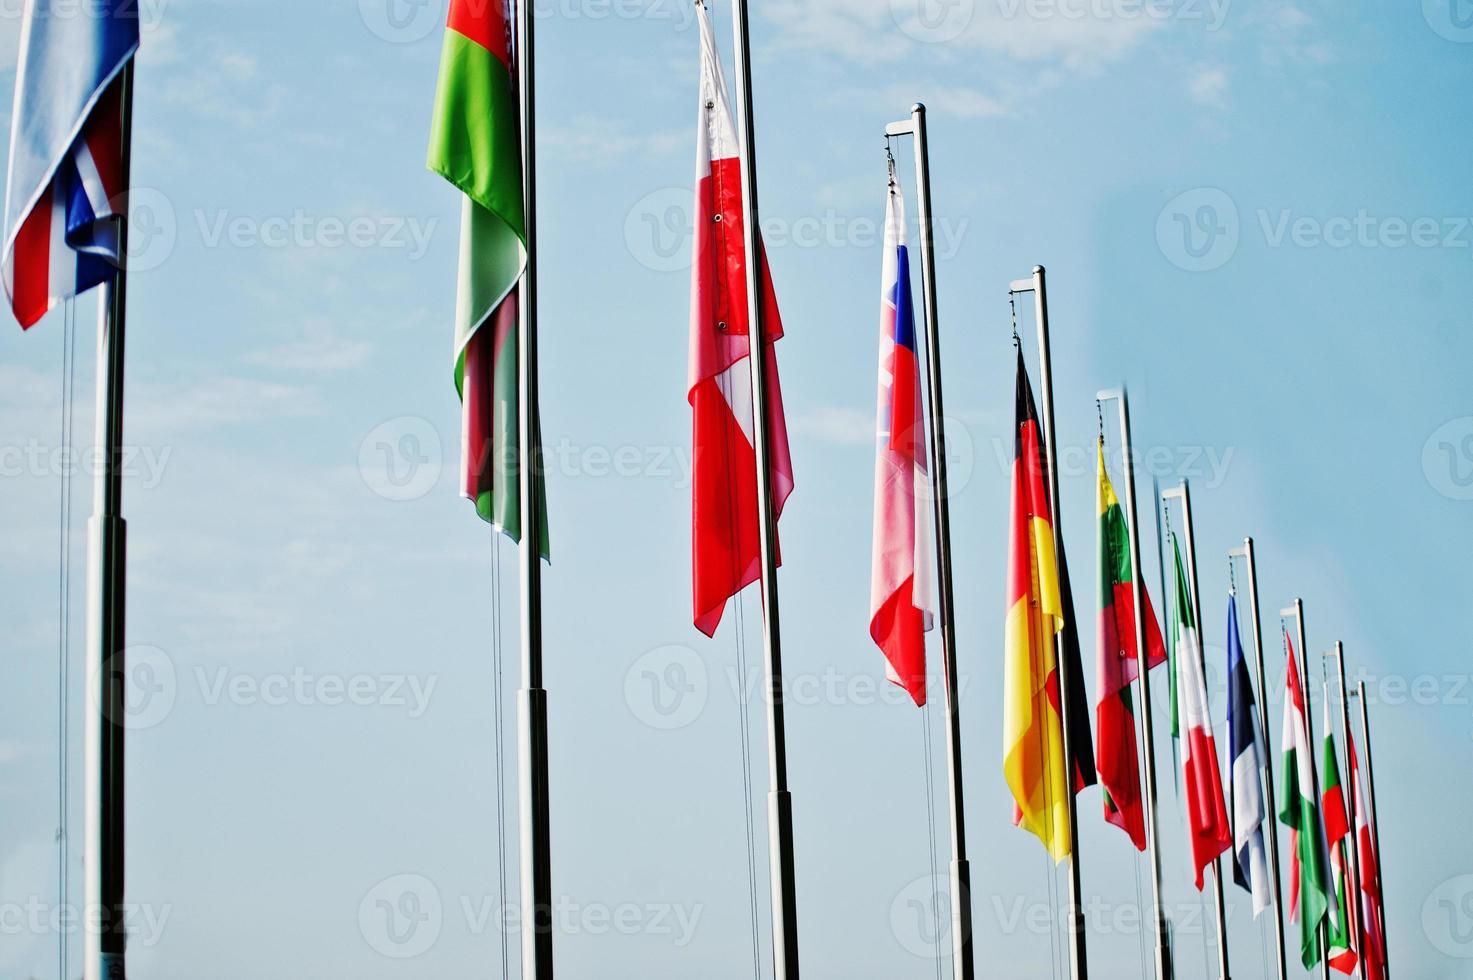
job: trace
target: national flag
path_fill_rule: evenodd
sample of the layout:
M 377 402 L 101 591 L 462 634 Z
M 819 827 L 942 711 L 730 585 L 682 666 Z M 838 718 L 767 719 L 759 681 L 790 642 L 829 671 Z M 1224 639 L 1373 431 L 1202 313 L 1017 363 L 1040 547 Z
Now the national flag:
M 728 599 L 759 578 L 760 564 L 756 461 L 753 440 L 755 414 L 750 374 L 748 309 L 742 190 L 737 138 L 713 31 L 705 4 L 696 4 L 701 50 L 691 309 L 689 400 L 693 413 L 693 598 L 695 626 L 708 636 L 715 634 Z M 779 515 L 795 484 L 774 345 L 784 335 L 765 252 L 759 243 L 769 423 L 770 485 L 774 519 Z
M 930 510 L 925 506 L 927 495 L 926 431 L 922 408 L 921 380 L 905 233 L 903 194 L 892 167 L 888 188 L 882 274 L 874 521 L 869 633 L 885 655 L 889 679 L 906 690 L 918 706 L 926 702 L 924 633 L 932 627 L 932 570 Z
M 73 0 L 30 0 L 24 5 L 12 120 L 2 273 L 13 312 L 23 329 L 31 327 L 60 302 L 112 279 L 124 262 L 119 231 L 124 218 L 129 149 L 124 143 L 123 75 L 139 45 L 139 21 L 136 0 L 95 0 L 81 9 Z
M 1228 708 L 1228 725 L 1233 786 L 1233 821 L 1235 850 L 1234 881 L 1251 893 L 1255 918 L 1271 905 L 1272 895 L 1263 830 L 1266 813 L 1262 775 L 1266 754 L 1251 677 L 1241 643 L 1235 594 L 1229 592 L 1227 639 L 1229 691 Z
M 1094 783 L 1088 717 L 1083 699 L 1082 670 L 1065 559 L 1055 552 L 1048 475 L 1041 432 L 1030 383 L 1020 350 L 1017 361 L 1015 454 L 1012 468 L 1004 680 L 1004 774 L 1015 801 L 1015 824 L 1037 835 L 1057 862 L 1072 853 L 1066 794 Z M 1072 765 L 1065 765 L 1056 635 L 1062 633 L 1070 678 L 1069 704 Z
M 1329 904 L 1329 858 L 1319 810 L 1319 799 L 1313 749 L 1310 743 L 1304 699 L 1292 643 L 1286 633 L 1287 665 L 1287 684 L 1281 737 L 1283 774 L 1278 819 L 1293 831 L 1293 867 L 1291 875 L 1301 932 L 1300 942 L 1301 960 L 1306 969 L 1314 967 L 1322 957 L 1320 926 L 1327 916 Z
M 1369 813 L 1366 774 L 1360 769 L 1355 742 L 1352 734 L 1348 748 L 1351 770 L 1352 809 L 1359 852 L 1360 883 L 1358 887 L 1362 944 L 1361 953 L 1367 980 L 1384 980 L 1385 974 L 1384 924 L 1381 917 L 1379 860 L 1376 850 L 1373 827 Z
M 1126 519 L 1106 471 L 1102 440 L 1097 446 L 1098 475 L 1097 498 L 1099 552 L 1096 711 L 1096 768 L 1103 791 L 1105 819 L 1125 831 L 1139 851 L 1146 848 L 1140 769 L 1131 686 L 1139 674 L 1139 656 L 1135 645 L 1134 598 L 1136 583 Z M 1163 640 L 1147 588 L 1140 582 L 1148 665 L 1154 668 L 1166 659 Z
M 1181 760 L 1186 812 L 1196 885 L 1200 892 L 1204 883 L 1203 870 L 1232 845 L 1232 837 L 1223 796 L 1222 782 L 1211 722 L 1198 629 L 1179 547 L 1174 533 L 1171 537 L 1176 581 L 1174 608 L 1177 627 L 1177 686 L 1183 731 Z
M 443 44 L 426 165 L 463 192 L 454 350 L 454 379 L 462 401 L 461 492 L 475 503 L 479 516 L 517 541 L 521 534 L 519 476 L 521 468 L 517 284 L 527 264 L 518 104 L 514 87 L 515 57 L 505 0 L 451 0 Z M 545 519 L 540 533 L 542 553 L 547 554 L 547 529 Z M 539 472 L 538 493 L 545 493 Z
M 1355 971 L 1357 960 L 1354 937 L 1356 933 L 1356 919 L 1351 901 L 1353 896 L 1348 873 L 1349 861 L 1350 828 L 1345 797 L 1341 786 L 1339 765 L 1333 735 L 1328 695 L 1324 699 L 1324 738 L 1322 812 L 1329 858 L 1332 887 L 1327 925 L 1330 967 L 1347 975 Z

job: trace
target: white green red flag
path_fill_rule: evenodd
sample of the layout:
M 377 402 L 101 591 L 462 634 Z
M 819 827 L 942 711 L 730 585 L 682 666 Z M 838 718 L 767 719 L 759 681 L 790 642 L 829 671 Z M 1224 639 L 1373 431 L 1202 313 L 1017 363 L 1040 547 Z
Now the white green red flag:
M 1329 857 L 1332 888 L 1327 923 L 1330 968 L 1347 975 L 1354 973 L 1358 958 L 1356 950 L 1356 918 L 1352 904 L 1348 859 L 1351 834 L 1345 797 L 1342 789 L 1327 692 L 1324 698 L 1324 735 L 1322 811 Z
M 1330 899 L 1329 860 L 1319 808 L 1319 797 L 1313 749 L 1310 743 L 1304 698 L 1292 642 L 1285 632 L 1285 642 L 1287 653 L 1286 692 L 1281 736 L 1283 785 L 1279 801 L 1278 820 L 1292 830 L 1291 885 L 1294 897 L 1291 903 L 1291 916 L 1299 920 L 1301 961 L 1306 969 L 1314 967 L 1322 957 L 1321 926 L 1327 917 Z
M 932 628 L 932 567 L 930 510 L 927 506 L 926 428 L 922 409 L 921 378 L 904 222 L 903 194 L 892 164 L 889 174 L 882 273 L 874 519 L 870 613 L 870 635 L 885 655 L 888 679 L 906 690 L 918 706 L 926 702 L 924 633 Z
M 1095 766 L 1103 792 L 1104 819 L 1124 830 L 1139 851 L 1146 848 L 1140 769 L 1131 685 L 1140 674 L 1134 620 L 1135 588 L 1140 587 L 1149 667 L 1154 668 L 1166 660 L 1166 651 L 1148 591 L 1134 573 L 1127 523 L 1106 469 L 1102 441 L 1097 446 L 1098 479 L 1097 492 L 1099 572 L 1098 596 Z
M 755 414 L 749 363 L 749 333 L 742 189 L 736 132 L 710 18 L 704 4 L 695 4 L 701 44 L 690 329 L 689 400 L 693 414 L 693 465 L 692 520 L 694 625 L 708 636 L 714 635 L 728 600 L 757 579 L 761 573 L 756 462 L 753 439 Z M 759 239 L 769 425 L 767 434 L 771 460 L 770 487 L 775 519 L 795 486 L 774 344 L 784 335 L 765 254 Z
M 1376 850 L 1374 828 L 1369 814 L 1366 775 L 1359 766 L 1357 748 L 1352 734 L 1348 748 L 1351 770 L 1352 809 L 1359 850 L 1360 883 L 1357 891 L 1360 897 L 1361 955 L 1367 980 L 1385 980 L 1384 924 L 1381 915 L 1379 858 Z
M 1184 797 L 1196 886 L 1200 892 L 1204 883 L 1203 869 L 1232 846 L 1232 835 L 1225 805 L 1219 762 L 1212 729 L 1199 634 L 1179 546 L 1174 533 L 1171 537 L 1176 581 L 1174 609 L 1178 632 L 1176 645 L 1178 702 L 1182 729 L 1181 756 Z
M 526 265 L 522 167 L 512 39 L 505 0 L 450 0 L 426 164 L 460 190 L 463 197 L 454 348 L 454 379 L 462 401 L 461 493 L 474 502 L 481 517 L 517 541 L 521 534 L 519 479 L 521 460 L 516 287 Z M 545 520 L 540 535 L 543 554 L 547 551 Z

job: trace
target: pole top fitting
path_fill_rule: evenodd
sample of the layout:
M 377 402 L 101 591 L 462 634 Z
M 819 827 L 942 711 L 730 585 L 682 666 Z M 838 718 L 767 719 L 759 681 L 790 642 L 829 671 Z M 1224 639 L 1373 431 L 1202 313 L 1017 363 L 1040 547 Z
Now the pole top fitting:
M 912 105 L 912 115 L 924 115 L 926 111 L 925 103 L 917 102 Z
M 1123 398 L 1126 390 L 1122 387 L 1113 389 L 1103 389 L 1097 392 L 1096 400 L 1101 402 L 1119 400 Z
M 1032 273 L 1036 276 L 1044 274 L 1045 270 L 1044 265 L 1035 265 L 1032 270 Z

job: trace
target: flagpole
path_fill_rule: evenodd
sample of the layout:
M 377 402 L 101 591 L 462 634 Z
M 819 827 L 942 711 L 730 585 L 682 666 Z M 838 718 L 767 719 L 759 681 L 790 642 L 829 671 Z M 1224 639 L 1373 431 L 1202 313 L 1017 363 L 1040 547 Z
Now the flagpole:
M 1169 980 L 1168 945 L 1162 902 L 1162 879 L 1157 807 L 1157 789 L 1153 715 L 1149 679 L 1150 667 L 1145 635 L 1144 587 L 1132 589 L 1135 649 L 1140 652 L 1141 662 L 1137 671 L 1142 705 L 1142 732 L 1145 760 L 1144 804 L 1152 878 L 1153 913 L 1155 922 L 1155 980 Z M 1138 583 L 1143 583 L 1128 396 L 1125 387 L 1119 389 L 1102 391 L 1097 394 L 1097 402 L 1117 401 L 1122 441 L 1123 472 L 1133 573 Z
M 87 646 L 93 659 L 88 674 L 88 712 L 86 716 L 84 873 L 87 917 L 99 916 L 101 928 L 86 928 L 84 980 L 122 980 L 125 976 L 125 723 L 127 710 L 125 629 L 126 593 L 126 524 L 122 516 L 123 417 L 128 225 L 126 214 L 117 220 L 118 249 L 123 265 L 113 278 L 101 286 L 99 305 L 96 441 L 102 456 L 95 483 L 94 510 L 88 527 Z M 130 60 L 120 74 L 121 106 L 122 187 L 130 187 L 133 65 Z
M 1267 811 L 1269 867 L 1273 891 L 1273 907 L 1278 973 L 1279 980 L 1287 980 L 1287 964 L 1286 941 L 1283 920 L 1282 893 L 1278 843 L 1276 793 L 1274 780 L 1273 751 L 1267 713 L 1267 692 L 1257 578 L 1255 545 L 1252 537 L 1246 537 L 1242 548 L 1229 551 L 1230 558 L 1242 556 L 1246 561 L 1257 681 L 1259 692 L 1257 701 L 1259 725 L 1264 744 L 1264 792 Z
M 1382 937 L 1383 976 L 1389 980 L 1388 928 L 1384 905 L 1384 875 L 1381 870 L 1384 857 L 1379 837 L 1379 823 L 1376 805 L 1374 770 L 1372 759 L 1371 734 L 1369 724 L 1368 702 L 1365 682 L 1361 681 L 1358 685 L 1365 762 L 1367 774 L 1368 801 L 1372 842 L 1377 860 L 1377 897 Z
M 952 926 L 953 977 L 957 980 L 972 980 L 975 976 L 972 940 L 972 914 L 970 894 L 970 869 L 966 851 L 961 734 L 959 715 L 948 479 L 942 391 L 940 342 L 938 322 L 928 144 L 925 105 L 915 103 L 910 118 L 887 125 L 886 136 L 912 135 L 917 176 L 918 224 L 921 254 L 923 300 L 926 334 L 930 427 L 931 482 L 937 534 L 937 553 L 946 708 L 947 756 L 952 852 L 950 883 Z
M 1199 665 L 1202 676 L 1206 678 L 1205 651 L 1201 642 L 1202 632 L 1202 615 L 1193 529 L 1193 521 L 1189 482 L 1184 478 L 1179 487 L 1165 492 L 1164 497 L 1181 497 L 1184 514 L 1184 534 L 1187 553 L 1186 557 L 1193 617 L 1197 626 Z M 1227 941 L 1225 899 L 1222 878 L 1222 863 L 1220 854 L 1213 862 L 1215 906 L 1218 935 L 1218 957 L 1221 980 L 1230 980 Z
M 1296 598 L 1292 607 L 1280 611 L 1281 618 L 1292 618 L 1296 620 L 1299 645 L 1299 669 L 1302 680 L 1301 693 L 1304 700 L 1304 720 L 1311 753 L 1310 766 L 1317 770 L 1313 757 L 1315 743 L 1305 621 L 1304 616 L 1304 604 L 1302 598 Z M 1330 980 L 1330 971 L 1328 957 L 1328 926 L 1323 922 L 1319 928 L 1320 961 L 1322 980 Z M 1316 776 L 1316 792 L 1320 790 Z
M 737 95 L 740 118 L 739 158 L 741 178 L 748 326 L 749 363 L 754 410 L 753 441 L 759 514 L 759 538 L 764 608 L 763 630 L 769 735 L 769 837 L 774 980 L 799 980 L 799 965 L 791 794 L 787 779 L 778 586 L 775 541 L 776 522 L 771 484 L 770 409 L 767 387 L 767 351 L 759 242 L 760 225 L 755 158 L 755 126 L 751 82 L 750 36 L 747 0 L 732 0 L 736 57 Z
M 1342 641 L 1337 641 L 1332 655 L 1337 662 L 1341 692 L 1340 707 L 1342 727 L 1342 739 L 1346 756 L 1345 769 L 1349 777 L 1341 781 L 1342 787 L 1350 787 L 1349 793 L 1341 792 L 1346 806 L 1347 821 L 1351 843 L 1348 849 L 1350 858 L 1350 879 L 1347 883 L 1347 926 L 1361 923 L 1363 916 L 1360 899 L 1360 863 L 1359 836 L 1355 826 L 1355 815 L 1351 803 L 1355 791 L 1351 783 L 1356 776 L 1350 768 L 1351 727 L 1349 714 L 1348 693 Z M 1361 980 L 1367 980 L 1364 952 L 1364 930 L 1357 926 L 1350 928 L 1351 940 L 1360 953 L 1358 957 L 1358 966 Z
M 534 18 L 531 0 L 517 2 L 517 61 L 525 223 L 526 264 L 518 292 L 520 373 L 519 435 L 521 454 L 518 467 L 521 535 L 520 549 L 522 689 L 519 693 L 519 780 L 522 928 L 522 975 L 525 980 L 550 980 L 554 976 L 553 947 L 547 698 L 543 683 L 541 553 L 543 518 L 539 490 L 541 467 L 537 337 L 538 305 L 537 282 Z
M 1072 980 L 1086 980 L 1088 974 L 1085 927 L 1082 905 L 1077 804 L 1070 710 L 1072 685 L 1082 682 L 1082 678 L 1074 678 L 1069 674 L 1073 666 L 1066 655 L 1064 633 L 1058 632 L 1054 638 L 1060 689 L 1060 714 L 1063 751 L 1067 775 L 1066 802 L 1068 828 L 1071 844 L 1070 867 L 1070 903 L 1068 914 Z M 1034 267 L 1031 279 L 1014 281 L 1009 288 L 1011 294 L 1034 293 L 1037 335 L 1040 364 L 1040 390 L 1052 528 L 1056 557 L 1064 554 L 1060 512 L 1054 418 L 1054 403 L 1045 268 L 1040 265 Z

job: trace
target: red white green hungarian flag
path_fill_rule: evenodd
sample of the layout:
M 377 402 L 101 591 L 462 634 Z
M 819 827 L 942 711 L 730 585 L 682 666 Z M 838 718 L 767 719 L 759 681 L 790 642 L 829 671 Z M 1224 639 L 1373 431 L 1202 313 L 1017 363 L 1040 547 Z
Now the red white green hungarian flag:
M 1140 586 L 1148 664 L 1153 668 L 1166 660 L 1166 653 L 1149 594 L 1134 572 L 1126 519 L 1107 473 L 1101 441 L 1097 447 L 1098 473 L 1097 496 L 1099 561 L 1098 601 L 1095 766 L 1104 791 L 1104 819 L 1125 831 L 1139 851 L 1146 848 L 1140 772 L 1131 686 L 1140 673 L 1134 618 L 1135 589 Z
M 1310 743 L 1304 699 L 1292 643 L 1286 633 L 1287 665 L 1287 693 L 1285 697 L 1281 741 L 1283 748 L 1283 782 L 1278 819 L 1292 830 L 1295 876 L 1292 883 L 1297 898 L 1301 960 L 1306 969 L 1314 967 L 1323 955 L 1320 926 L 1326 920 L 1329 903 L 1329 861 L 1321 819 L 1313 749 Z
M 1333 888 L 1328 913 L 1329 966 L 1347 975 L 1355 972 L 1357 961 L 1354 939 L 1354 918 L 1350 901 L 1347 849 L 1351 840 L 1347 807 L 1341 785 L 1338 759 L 1332 731 L 1327 694 L 1324 699 L 1324 787 L 1322 795 L 1323 815 Z
M 427 165 L 463 192 L 457 307 L 454 341 L 454 379 L 462 401 L 462 494 L 475 502 L 479 515 L 516 541 L 520 539 L 521 521 L 518 485 L 520 466 L 518 347 L 516 286 L 526 266 L 525 229 L 518 102 L 515 94 L 513 49 L 508 13 L 503 0 L 451 0 L 443 46 Z M 546 552 L 546 526 L 543 522 L 543 548 Z

